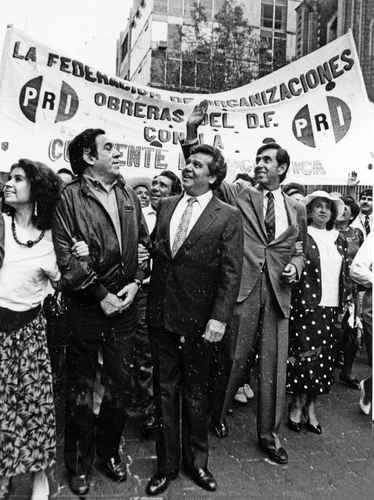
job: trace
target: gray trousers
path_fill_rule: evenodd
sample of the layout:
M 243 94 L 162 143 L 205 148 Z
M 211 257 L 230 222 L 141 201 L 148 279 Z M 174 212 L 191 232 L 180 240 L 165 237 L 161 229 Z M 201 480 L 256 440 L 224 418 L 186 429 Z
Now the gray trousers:
M 273 292 L 267 272 L 264 272 L 247 299 L 236 305 L 232 321 L 230 325 L 231 335 L 231 356 L 232 366 L 225 398 L 224 411 L 230 406 L 237 389 L 247 377 L 248 363 L 252 366 L 257 353 L 259 355 L 257 417 L 257 429 L 259 442 L 264 447 L 280 447 L 278 433 L 285 402 L 285 393 L 288 347 L 288 319 L 283 316 Z

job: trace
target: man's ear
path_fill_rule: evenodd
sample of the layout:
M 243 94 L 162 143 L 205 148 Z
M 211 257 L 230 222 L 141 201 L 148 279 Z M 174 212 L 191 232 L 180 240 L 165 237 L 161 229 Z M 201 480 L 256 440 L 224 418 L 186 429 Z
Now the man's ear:
M 89 148 L 84 148 L 83 153 L 83 159 L 87 164 L 92 165 L 93 165 L 96 158 Z
M 277 170 L 280 177 L 282 175 L 287 171 L 288 167 L 286 163 L 284 163 L 279 165 L 278 164 Z
M 210 175 L 209 178 L 209 184 L 212 185 L 216 182 L 217 178 L 215 175 Z

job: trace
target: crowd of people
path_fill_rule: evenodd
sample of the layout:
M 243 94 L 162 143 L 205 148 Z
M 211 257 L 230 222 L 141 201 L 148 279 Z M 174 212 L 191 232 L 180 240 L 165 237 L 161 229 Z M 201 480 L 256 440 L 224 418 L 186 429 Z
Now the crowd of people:
M 6 498 L 14 475 L 33 473 L 32 500 L 46 500 L 50 494 L 50 475 L 56 463 L 56 433 L 55 412 L 56 370 L 66 373 L 64 455 L 71 490 L 80 497 L 88 494 L 94 460 L 113 481 L 126 481 L 127 469 L 119 445 L 129 416 L 141 414 L 143 438 L 155 436 L 158 467 L 146 486 L 147 495 L 160 495 L 178 475 L 181 466 L 194 483 L 209 491 L 216 491 L 217 483 L 208 466 L 208 431 L 223 439 L 230 433 L 225 416 L 232 411 L 234 401 L 244 403 L 257 394 L 257 432 L 260 449 L 275 463 L 286 464 L 289 458 L 279 433 L 288 393 L 288 427 L 297 433 L 303 428 L 316 434 L 323 434 L 323 417 L 316 414 L 316 399 L 332 390 L 336 366 L 340 366 L 340 382 L 361 391 L 359 403 L 363 413 L 370 415 L 372 378 L 359 381 L 352 372 L 355 356 L 362 343 L 366 346 L 369 365 L 372 361 L 372 250 L 373 236 L 372 189 L 362 190 L 359 199 L 319 190 L 307 194 L 304 186 L 285 182 L 290 163 L 289 153 L 273 140 L 258 146 L 253 177 L 241 173 L 232 184 L 225 181 L 227 166 L 220 150 L 198 142 L 198 128 L 204 119 L 204 105 L 196 106 L 188 121 L 186 139 L 182 145 L 185 161 L 180 177 L 166 169 L 153 178 L 136 178 L 125 181 L 120 174 L 120 152 L 103 129 L 86 129 L 69 143 L 70 168 L 55 173 L 40 162 L 22 159 L 10 167 L 9 179 L 3 187 L 0 223 L 0 498 Z M 64 325 L 66 349 L 56 350 L 56 326 L 45 312 L 46 293 L 50 297 L 64 296 Z M 258 383 L 256 389 L 251 381 L 256 372 Z

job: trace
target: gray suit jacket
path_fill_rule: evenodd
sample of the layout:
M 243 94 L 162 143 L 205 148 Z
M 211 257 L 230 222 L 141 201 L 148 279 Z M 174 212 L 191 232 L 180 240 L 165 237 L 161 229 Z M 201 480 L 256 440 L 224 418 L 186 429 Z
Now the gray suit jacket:
M 284 281 L 281 276 L 286 265 L 290 263 L 295 264 L 299 279 L 304 266 L 304 255 L 297 255 L 295 248 L 296 241 L 302 241 L 305 246 L 307 230 L 306 212 L 304 207 L 286 195 L 284 195 L 286 209 L 289 222 L 288 228 L 274 240 L 269 243 L 267 241 L 263 210 L 263 192 L 253 187 L 244 187 L 239 184 L 222 183 L 220 190 L 220 194 L 224 201 L 238 207 L 242 215 L 244 236 L 244 250 L 242 274 L 240 289 L 237 301 L 242 302 L 248 297 L 263 272 L 267 269 L 274 293 L 281 310 L 285 318 L 289 317 L 291 286 Z

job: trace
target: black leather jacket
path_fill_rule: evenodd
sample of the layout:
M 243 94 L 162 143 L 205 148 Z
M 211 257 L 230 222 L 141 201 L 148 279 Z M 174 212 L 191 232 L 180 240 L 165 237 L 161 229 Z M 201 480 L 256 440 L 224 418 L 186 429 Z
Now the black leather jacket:
M 68 184 L 63 191 L 54 216 L 52 229 L 57 261 L 62 274 L 62 288 L 71 297 L 74 302 L 84 304 L 92 304 L 100 302 L 108 293 L 117 293 L 122 287 L 136 279 L 143 279 L 144 275 L 142 269 L 138 268 L 137 253 L 138 242 L 148 245 L 149 236 L 138 199 L 134 191 L 126 185 L 124 180 L 120 178 L 115 186 L 115 190 L 120 217 L 122 241 L 122 255 L 115 229 L 110 216 L 96 196 L 91 191 L 85 179 L 81 177 Z M 85 241 L 89 248 L 89 260 L 77 259 L 72 253 L 73 238 Z

